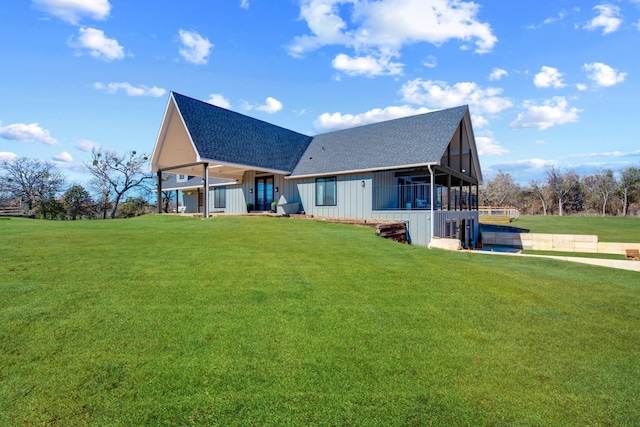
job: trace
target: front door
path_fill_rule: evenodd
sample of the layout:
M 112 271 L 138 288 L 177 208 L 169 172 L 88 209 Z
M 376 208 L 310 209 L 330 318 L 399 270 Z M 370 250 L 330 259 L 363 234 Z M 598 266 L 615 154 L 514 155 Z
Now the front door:
M 274 176 L 268 177 L 259 177 L 255 179 L 256 196 L 255 205 L 255 209 L 259 211 L 266 211 L 271 209 L 271 204 L 274 200 Z

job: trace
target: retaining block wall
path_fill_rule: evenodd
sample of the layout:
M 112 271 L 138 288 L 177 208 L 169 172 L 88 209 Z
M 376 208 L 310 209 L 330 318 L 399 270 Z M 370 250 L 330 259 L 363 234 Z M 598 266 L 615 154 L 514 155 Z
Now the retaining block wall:
M 531 250 L 571 252 L 596 253 L 625 254 L 625 249 L 640 249 L 640 243 L 626 243 L 598 242 L 598 237 L 594 235 L 543 234 L 537 233 L 507 233 L 482 231 L 483 243 L 489 245 L 499 245 Z

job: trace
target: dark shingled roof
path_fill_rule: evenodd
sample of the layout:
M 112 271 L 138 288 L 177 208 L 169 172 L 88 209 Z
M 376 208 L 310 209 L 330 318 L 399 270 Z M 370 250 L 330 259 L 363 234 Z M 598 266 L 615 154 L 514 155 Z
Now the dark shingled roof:
M 269 170 L 288 172 L 293 171 L 298 161 L 308 146 L 312 138 L 278 126 L 234 112 L 173 92 L 174 99 L 197 150 L 201 158 Z
M 291 177 L 362 170 L 381 169 L 398 166 L 438 163 L 468 109 L 467 105 L 453 108 L 332 132 L 315 136 L 292 173 Z

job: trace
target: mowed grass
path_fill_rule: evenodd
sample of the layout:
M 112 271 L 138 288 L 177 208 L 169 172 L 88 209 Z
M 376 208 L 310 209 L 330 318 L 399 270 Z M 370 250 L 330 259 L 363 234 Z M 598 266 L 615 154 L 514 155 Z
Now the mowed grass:
M 617 217 L 609 216 L 605 217 L 597 216 L 540 216 L 523 216 L 507 225 L 529 229 L 531 233 L 566 234 L 577 234 L 598 235 L 599 241 L 608 242 L 640 242 L 640 218 L 636 217 Z
M 448 252 L 398 244 L 375 236 L 372 228 L 281 218 L 214 218 L 206 220 L 163 216 L 152 216 L 126 220 L 64 222 L 13 220 L 0 222 L 0 425 L 101 425 L 120 426 L 143 425 L 309 425 L 381 426 L 398 425 L 612 425 L 640 425 L 640 281 L 637 273 L 550 260 Z

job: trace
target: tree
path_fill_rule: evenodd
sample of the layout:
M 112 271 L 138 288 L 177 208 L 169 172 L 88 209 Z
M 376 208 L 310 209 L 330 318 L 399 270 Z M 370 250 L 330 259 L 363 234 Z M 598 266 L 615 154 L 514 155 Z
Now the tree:
M 628 211 L 629 201 L 637 194 L 640 189 L 640 169 L 634 167 L 630 167 L 623 171 L 619 185 L 619 192 L 621 193 L 623 200 L 623 208 L 622 215 L 626 216 Z
M 145 181 L 151 179 L 151 175 L 144 171 L 148 158 L 145 154 L 137 155 L 136 151 L 120 154 L 110 151 L 92 150 L 92 161 L 86 165 L 87 170 L 94 176 L 97 186 L 104 190 L 108 188 L 108 193 L 102 192 L 103 196 L 113 195 L 110 217 L 113 219 L 115 217 L 120 201 L 127 192 L 143 185 Z
M 482 186 L 480 193 L 482 204 L 488 206 L 515 206 L 517 203 L 518 196 L 521 190 L 519 185 L 517 185 L 509 174 L 499 171 L 495 178 Z
M 90 181 L 90 186 L 96 196 L 96 211 L 102 215 L 102 219 L 106 219 L 109 212 L 113 207 L 111 200 L 112 192 L 112 188 L 106 183 L 95 178 Z
M 563 174 L 560 170 L 553 166 L 550 166 L 547 171 L 547 184 L 558 206 L 558 215 L 562 216 L 565 205 L 571 200 L 574 204 L 579 204 L 579 200 L 576 199 L 580 191 L 579 178 L 574 172 L 570 171 Z
M 544 185 L 541 181 L 535 180 L 530 182 L 529 187 L 525 191 L 531 194 L 537 198 L 541 203 L 543 211 L 543 215 L 547 216 L 547 199 L 549 191 L 548 187 Z
M 612 170 L 603 170 L 596 174 L 588 176 L 583 179 L 584 186 L 587 193 L 587 199 L 601 211 L 601 215 L 605 217 L 607 204 L 611 197 L 618 188 L 618 184 L 615 178 Z
M 72 220 L 76 220 L 80 215 L 80 217 L 93 214 L 95 210 L 95 205 L 88 191 L 82 185 L 74 184 L 63 194 L 63 199 L 67 216 Z
M 47 218 L 50 208 L 53 208 L 58 194 L 61 188 L 64 183 L 65 177 L 52 162 L 44 161 L 23 157 L 19 157 L 11 160 L 4 160 L 1 164 L 1 168 L 5 171 L 4 182 L 5 191 L 15 198 L 21 199 L 27 206 L 29 211 L 37 209 L 43 218 Z
M 161 194 L 162 194 L 162 208 L 163 212 L 168 213 L 170 212 L 172 201 L 172 197 L 173 191 L 171 190 L 163 190 Z M 176 200 L 176 204 L 177 206 L 177 201 Z M 177 211 L 177 207 L 176 208 L 176 213 Z
M 150 206 L 148 202 L 145 198 L 141 197 L 134 197 L 127 200 L 120 205 L 118 211 L 118 216 L 123 218 L 127 218 L 134 217 L 146 214 L 149 210 Z

